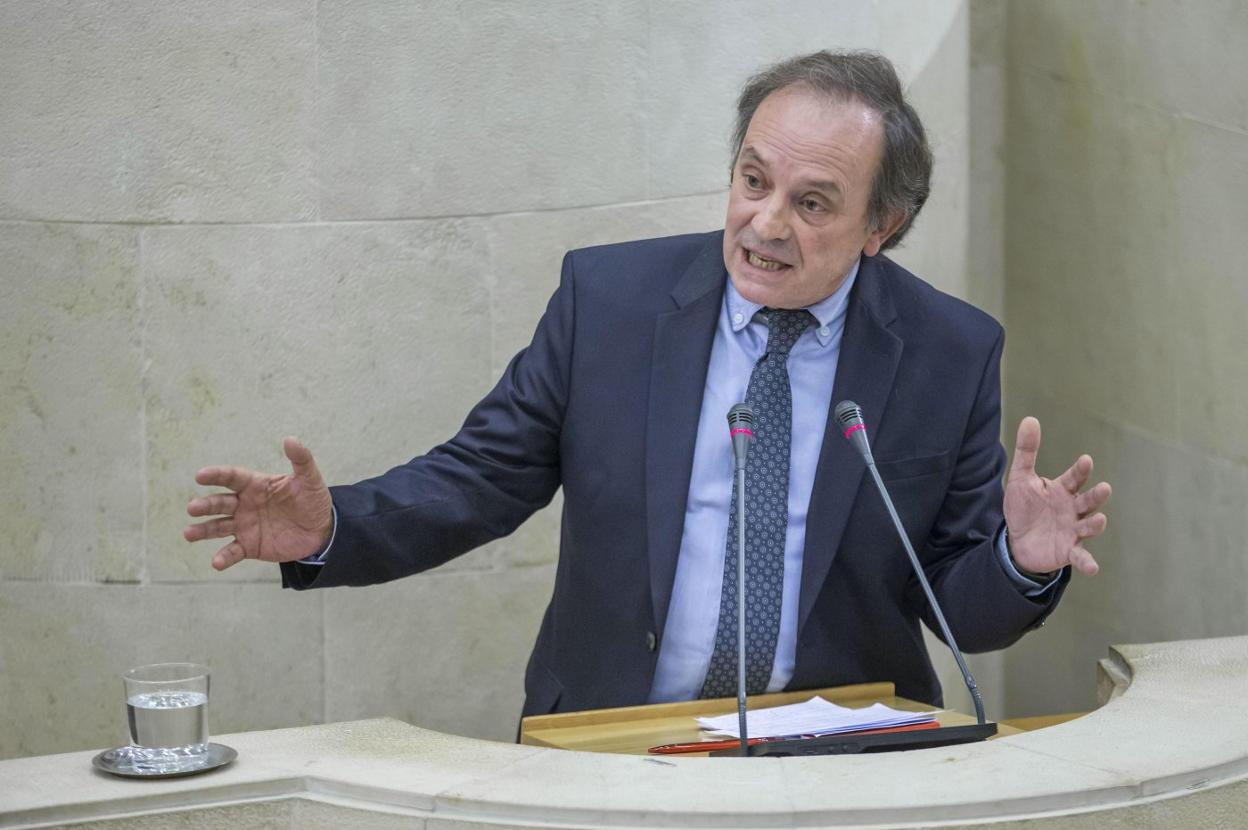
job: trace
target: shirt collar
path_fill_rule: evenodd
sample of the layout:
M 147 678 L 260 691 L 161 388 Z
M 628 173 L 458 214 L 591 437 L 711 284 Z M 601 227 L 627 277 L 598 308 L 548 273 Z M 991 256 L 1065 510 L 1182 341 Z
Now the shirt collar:
M 852 266 L 843 282 L 833 294 L 805 308 L 816 318 L 818 325 L 814 332 L 821 345 L 827 346 L 837 334 L 843 323 L 848 304 L 848 298 L 860 268 L 861 256 Z M 739 332 L 750 324 L 755 314 L 765 306 L 751 302 L 740 296 L 729 277 L 725 298 L 729 322 L 733 332 Z

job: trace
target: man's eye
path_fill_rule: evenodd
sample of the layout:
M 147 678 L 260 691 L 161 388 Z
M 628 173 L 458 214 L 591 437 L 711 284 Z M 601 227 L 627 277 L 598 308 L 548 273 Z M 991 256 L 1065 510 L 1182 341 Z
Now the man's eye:
M 759 189 L 761 186 L 761 181 L 759 177 L 755 175 L 746 173 L 748 174 L 743 174 L 742 178 L 747 187 L 751 189 Z
M 825 211 L 822 203 L 814 199 L 805 199 L 800 203 L 803 209 L 809 212 L 816 213 Z

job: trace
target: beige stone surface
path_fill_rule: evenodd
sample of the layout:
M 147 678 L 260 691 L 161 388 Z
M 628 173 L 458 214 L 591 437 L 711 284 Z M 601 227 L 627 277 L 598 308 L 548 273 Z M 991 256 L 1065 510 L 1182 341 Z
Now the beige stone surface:
M 1243 429 L 1248 395 L 1239 379 L 1246 377 L 1241 357 L 1248 344 L 1248 332 L 1238 323 L 1248 305 L 1239 268 L 1231 264 L 1238 241 L 1220 228 L 1241 225 L 1246 210 L 1236 196 L 1248 180 L 1248 137 L 1104 97 L 1082 100 L 1081 89 L 1046 77 L 1021 79 L 1036 105 L 1016 117 L 1012 134 L 1022 147 L 1035 147 L 1035 155 L 1011 181 L 1010 220 L 1012 252 L 1008 289 L 1010 302 L 1033 312 L 1011 316 L 1011 339 L 1035 347 L 1012 350 L 1013 368 L 1050 396 L 1077 393 L 1088 413 L 1196 445 L 1242 463 L 1248 459 L 1248 443 Z M 1194 415 L 1177 419 L 1171 403 Z M 1199 336 L 1183 337 L 1181 331 L 1199 332 Z
M 927 32 L 935 46 L 927 63 L 907 76 L 909 95 L 924 124 L 934 157 L 931 195 L 911 230 L 898 247 L 889 251 L 887 255 L 938 288 L 959 297 L 966 298 L 968 289 L 967 272 L 968 131 L 969 127 L 968 80 L 969 25 L 966 4 L 960 4 L 952 19 L 940 21 L 945 27 Z
M 5 507 L 0 523 L 0 578 L 75 582 L 137 580 L 143 569 L 143 518 L 141 380 L 139 253 L 135 229 L 0 222 L 0 470 L 0 501 Z
M 156 662 L 192 661 L 206 664 L 213 671 L 209 727 L 214 734 L 262 725 L 270 728 L 315 723 L 322 721 L 322 644 L 321 597 L 280 592 L 268 585 L 71 585 L 29 582 L 2 582 L 0 588 L 0 758 L 122 745 L 128 741 L 122 673 L 131 667 Z
M 433 571 L 415 578 L 366 589 L 334 589 L 325 595 L 325 705 L 327 722 L 386 716 L 434 729 L 505 742 L 515 740 L 523 699 L 524 669 L 553 585 L 554 566 L 496 568 L 479 572 Z
M 1091 4 L 1074 0 L 1047 2 L 1010 2 L 1011 24 L 1021 36 L 1011 43 L 1012 61 L 1022 67 L 1161 110 L 1188 114 L 1200 120 L 1248 131 L 1248 103 L 1239 84 L 1230 81 L 1248 75 L 1248 8 L 1235 0 L 1211 0 L 1194 7 L 1171 1 L 1102 0 Z
M 1103 568 L 1099 576 L 1091 580 L 1076 575 L 1061 608 L 1040 631 L 1032 633 L 1007 654 L 1007 696 L 1013 711 L 1038 713 L 1088 710 L 1095 700 L 1091 678 L 1078 667 L 1097 657 L 1104 644 L 1137 633 L 1159 640 L 1190 636 L 1227 636 L 1248 630 L 1248 562 L 1228 539 L 1244 538 L 1248 525 L 1242 494 L 1248 491 L 1248 472 L 1234 463 L 1067 410 L 1062 402 L 1015 395 L 1009 408 L 1012 421 L 1027 413 L 1044 413 L 1045 440 L 1042 446 L 1043 472 L 1053 475 L 1082 449 L 1094 452 L 1100 474 L 1116 482 L 1112 519 L 1105 536 L 1089 546 Z
M 1074 681 L 1081 666 L 1107 642 L 1242 634 L 1248 630 L 1248 592 L 1241 548 L 1248 491 L 1248 345 L 1248 283 L 1243 276 L 1248 150 L 1244 95 L 1233 79 L 1248 30 L 1248 17 L 1240 4 L 1210 3 L 1194 15 L 1177 3 L 1084 3 L 1012 3 L 1009 8 L 1007 260 L 1007 423 L 1033 413 L 1045 425 L 1044 472 L 1055 476 L 1082 451 L 1095 456 L 1098 474 L 1115 484 L 1108 533 L 1090 546 L 1104 567 L 1095 582 L 1077 579 L 1049 626 L 1006 655 L 1011 712 L 1085 710 L 1093 700 L 1091 684 Z
M 764 66 L 796 54 L 827 48 L 877 48 L 880 38 L 880 4 L 869 5 L 845 0 L 802 0 L 786 4 L 785 14 L 763 13 L 755 3 L 732 0 L 711 7 L 684 3 L 650 3 L 648 10 L 643 118 L 645 124 L 647 196 L 656 197 L 715 192 L 727 187 L 736 98 L 745 79 Z
M 327 480 L 340 484 L 376 475 L 451 436 L 471 404 L 489 388 L 490 319 L 486 285 L 482 273 L 486 259 L 483 233 L 475 221 L 452 220 L 435 222 L 145 229 L 145 281 L 148 287 L 147 347 L 152 359 L 148 373 L 149 539 L 165 553 L 149 567 L 154 580 L 216 579 L 208 564 L 217 542 L 188 546 L 181 538 L 186 503 L 197 490 L 192 477 L 198 467 L 226 463 L 277 471 L 289 469 L 280 449 L 283 436 L 296 433 L 312 448 Z M 247 562 L 224 575 L 229 578 L 276 580 L 275 568 Z
M 0 150 L 0 217 L 105 221 L 270 221 L 314 218 L 316 211 L 316 4 L 310 0 L 277 0 L 259 6 L 242 0 L 140 0 L 123 3 L 50 3 L 17 1 L 0 4 Z
M 646 10 L 642 3 L 562 2 L 520 6 L 503 2 L 476 3 L 470 13 L 435 13 L 416 3 L 359 4 L 333 0 L 319 4 L 320 49 L 322 217 L 332 219 L 476 214 L 639 199 L 646 197 L 646 146 L 643 126 Z
M 163 813 L 60 825 L 75 830 L 112 830 L 123 827 L 132 830 L 235 830 L 242 828 L 249 830 L 287 830 L 301 825 L 295 824 L 295 809 L 299 802 L 276 800 L 245 804 L 218 806 L 182 812 L 167 812 Z M 365 824 L 363 830 L 371 830 Z
M 424 830 L 430 826 L 424 817 L 378 812 L 330 801 L 295 799 L 289 802 L 291 806 L 291 827 L 303 830 L 339 830 L 344 827 L 353 830 Z
M 377 813 L 364 827 L 469 827 L 1059 827 L 1231 827 L 1248 806 L 1248 722 L 1239 706 L 1200 706 L 1210 700 L 1234 700 L 1248 678 L 1248 637 L 1118 647 L 1114 656 L 1130 679 L 1122 694 L 1093 714 L 1052 728 L 978 744 L 906 753 L 842 757 L 765 759 L 612 756 L 494 743 L 446 735 L 387 719 L 218 736 L 239 751 L 239 761 L 211 775 L 137 783 L 90 773 L 88 752 L 0 762 L 0 822 L 15 828 L 50 822 L 118 820 L 119 827 L 177 807 L 192 827 L 198 813 L 215 822 L 224 806 L 257 801 L 262 814 L 289 808 L 293 822 L 327 827 Z M 290 808 L 272 801 L 297 799 Z
M 1005 324 L 1005 251 L 1006 147 L 1007 65 L 1006 42 L 1008 4 L 993 0 L 971 0 L 968 84 L 968 200 L 966 213 L 967 231 L 967 299 Z

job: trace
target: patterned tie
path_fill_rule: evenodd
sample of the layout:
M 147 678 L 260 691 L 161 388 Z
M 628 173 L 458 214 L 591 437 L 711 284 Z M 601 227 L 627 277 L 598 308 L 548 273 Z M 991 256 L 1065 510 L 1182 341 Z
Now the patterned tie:
M 746 462 L 746 687 L 749 694 L 762 693 L 770 681 L 779 630 L 783 584 L 784 552 L 788 518 L 788 493 L 792 406 L 787 360 L 790 349 L 815 318 L 807 311 L 763 309 L 758 313 L 766 319 L 769 328 L 767 351 L 754 367 L 745 396 L 755 413 L 754 440 Z M 720 608 L 714 650 L 700 696 L 704 698 L 734 696 L 737 688 L 737 626 L 738 571 L 737 560 L 737 493 L 733 487 Z

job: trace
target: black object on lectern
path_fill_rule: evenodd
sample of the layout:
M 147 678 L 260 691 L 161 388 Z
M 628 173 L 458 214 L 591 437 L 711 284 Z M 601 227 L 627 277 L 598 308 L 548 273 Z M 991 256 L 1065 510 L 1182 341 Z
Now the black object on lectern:
M 868 734 L 846 733 L 826 736 L 762 742 L 749 746 L 749 757 L 771 756 L 776 757 L 859 754 L 932 748 L 983 741 L 997 733 L 997 723 L 987 722 L 969 725 L 945 727 L 935 729 Z M 713 751 L 709 755 L 740 757 L 740 749 L 735 747 L 728 750 Z

